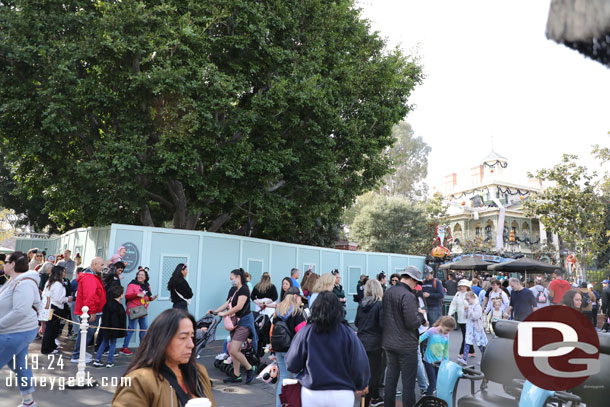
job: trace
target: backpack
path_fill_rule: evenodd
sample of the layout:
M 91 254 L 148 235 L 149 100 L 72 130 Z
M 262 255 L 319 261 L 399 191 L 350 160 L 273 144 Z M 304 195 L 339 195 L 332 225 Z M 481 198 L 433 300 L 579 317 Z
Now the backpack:
M 537 303 L 541 303 L 542 304 L 547 303 L 548 299 L 548 296 L 544 293 L 544 289 L 542 290 L 536 290 L 538 294 L 536 297 Z
M 276 318 L 271 328 L 271 346 L 274 352 L 287 352 L 290 346 L 293 336 L 286 322 L 280 318 Z
M 581 308 L 585 308 L 589 306 L 591 302 L 588 293 L 582 293 L 581 291 L 582 303 Z

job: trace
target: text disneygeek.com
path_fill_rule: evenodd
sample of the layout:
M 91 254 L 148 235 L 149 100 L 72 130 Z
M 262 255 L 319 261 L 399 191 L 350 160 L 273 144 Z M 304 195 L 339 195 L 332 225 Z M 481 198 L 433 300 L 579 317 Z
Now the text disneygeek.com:
M 104 387 L 108 386 L 119 387 L 117 386 L 127 387 L 131 386 L 131 377 L 103 377 L 96 379 L 90 376 L 88 371 L 86 377 L 80 380 L 73 377 L 40 376 L 31 378 L 25 377 L 18 378 L 12 371 L 11 375 L 5 379 L 5 383 L 6 387 L 17 387 L 21 386 L 27 388 L 32 386 L 36 388 L 46 388 L 50 390 L 63 390 L 67 387 L 84 386 L 89 387 L 93 387 L 96 380 L 100 386 Z

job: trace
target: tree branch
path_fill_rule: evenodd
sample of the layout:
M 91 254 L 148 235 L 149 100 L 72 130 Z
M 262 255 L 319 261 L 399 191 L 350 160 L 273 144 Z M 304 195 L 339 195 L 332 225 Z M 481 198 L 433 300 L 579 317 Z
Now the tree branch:
M 148 190 L 145 190 L 146 194 L 152 199 L 160 203 L 168 209 L 173 211 L 174 209 L 174 205 L 168 200 L 160 195 Z

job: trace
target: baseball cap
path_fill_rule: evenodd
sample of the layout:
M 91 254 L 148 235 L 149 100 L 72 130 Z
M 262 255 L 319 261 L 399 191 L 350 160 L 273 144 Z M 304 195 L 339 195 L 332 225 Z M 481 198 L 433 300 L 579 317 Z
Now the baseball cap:
M 296 287 L 292 286 L 291 287 L 290 286 L 286 292 L 286 295 L 292 294 L 296 294 L 298 295 L 300 294 L 300 290 Z
M 603 280 L 602 283 L 605 284 L 609 284 L 610 282 L 610 281 L 606 279 L 607 280 Z
M 400 273 L 401 277 L 403 276 L 407 276 L 411 278 L 420 283 L 422 283 L 422 274 L 420 270 L 417 267 L 413 266 L 408 266 Z

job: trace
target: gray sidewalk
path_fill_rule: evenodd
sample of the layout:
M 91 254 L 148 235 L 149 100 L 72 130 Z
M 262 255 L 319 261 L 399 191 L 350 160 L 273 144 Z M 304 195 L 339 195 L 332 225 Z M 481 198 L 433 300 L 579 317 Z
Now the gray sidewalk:
M 87 370 L 91 376 L 100 383 L 99 387 L 81 390 L 57 389 L 59 377 L 65 380 L 75 374 L 77 369 L 75 364 L 70 363 L 71 353 L 74 343 L 62 336 L 60 340 L 65 348 L 55 355 L 54 360 L 40 353 L 40 340 L 35 340 L 30 346 L 30 358 L 38 361 L 37 369 L 33 370 L 34 376 L 40 380 L 44 378 L 50 381 L 44 386 L 38 386 L 34 395 L 38 407 L 73 406 L 110 406 L 115 388 L 110 381 L 118 381 L 125 371 L 132 357 L 120 355 L 115 358 L 115 366 L 111 368 L 96 368 L 87 364 Z M 267 384 L 257 379 L 249 385 L 226 385 L 221 381 L 226 376 L 213 366 L 214 358 L 221 351 L 222 341 L 216 341 L 201 352 L 199 362 L 206 367 L 212 380 L 214 397 L 218 407 L 258 407 L 275 405 L 275 385 Z M 18 406 L 21 401 L 18 388 L 14 385 L 8 389 L 6 381 L 12 372 L 5 366 L 0 372 L 0 398 L 2 407 Z M 450 359 L 455 361 L 461 338 L 460 332 L 455 331 L 451 334 L 450 343 Z M 469 394 L 470 382 L 463 381 L 459 385 L 458 396 Z M 64 363 L 63 370 L 58 365 L 58 358 L 60 354 Z M 50 380 L 55 380 L 54 389 L 50 388 L 51 384 Z M 397 401 L 397 407 L 402 405 Z M 475 361 L 480 360 L 478 356 Z

